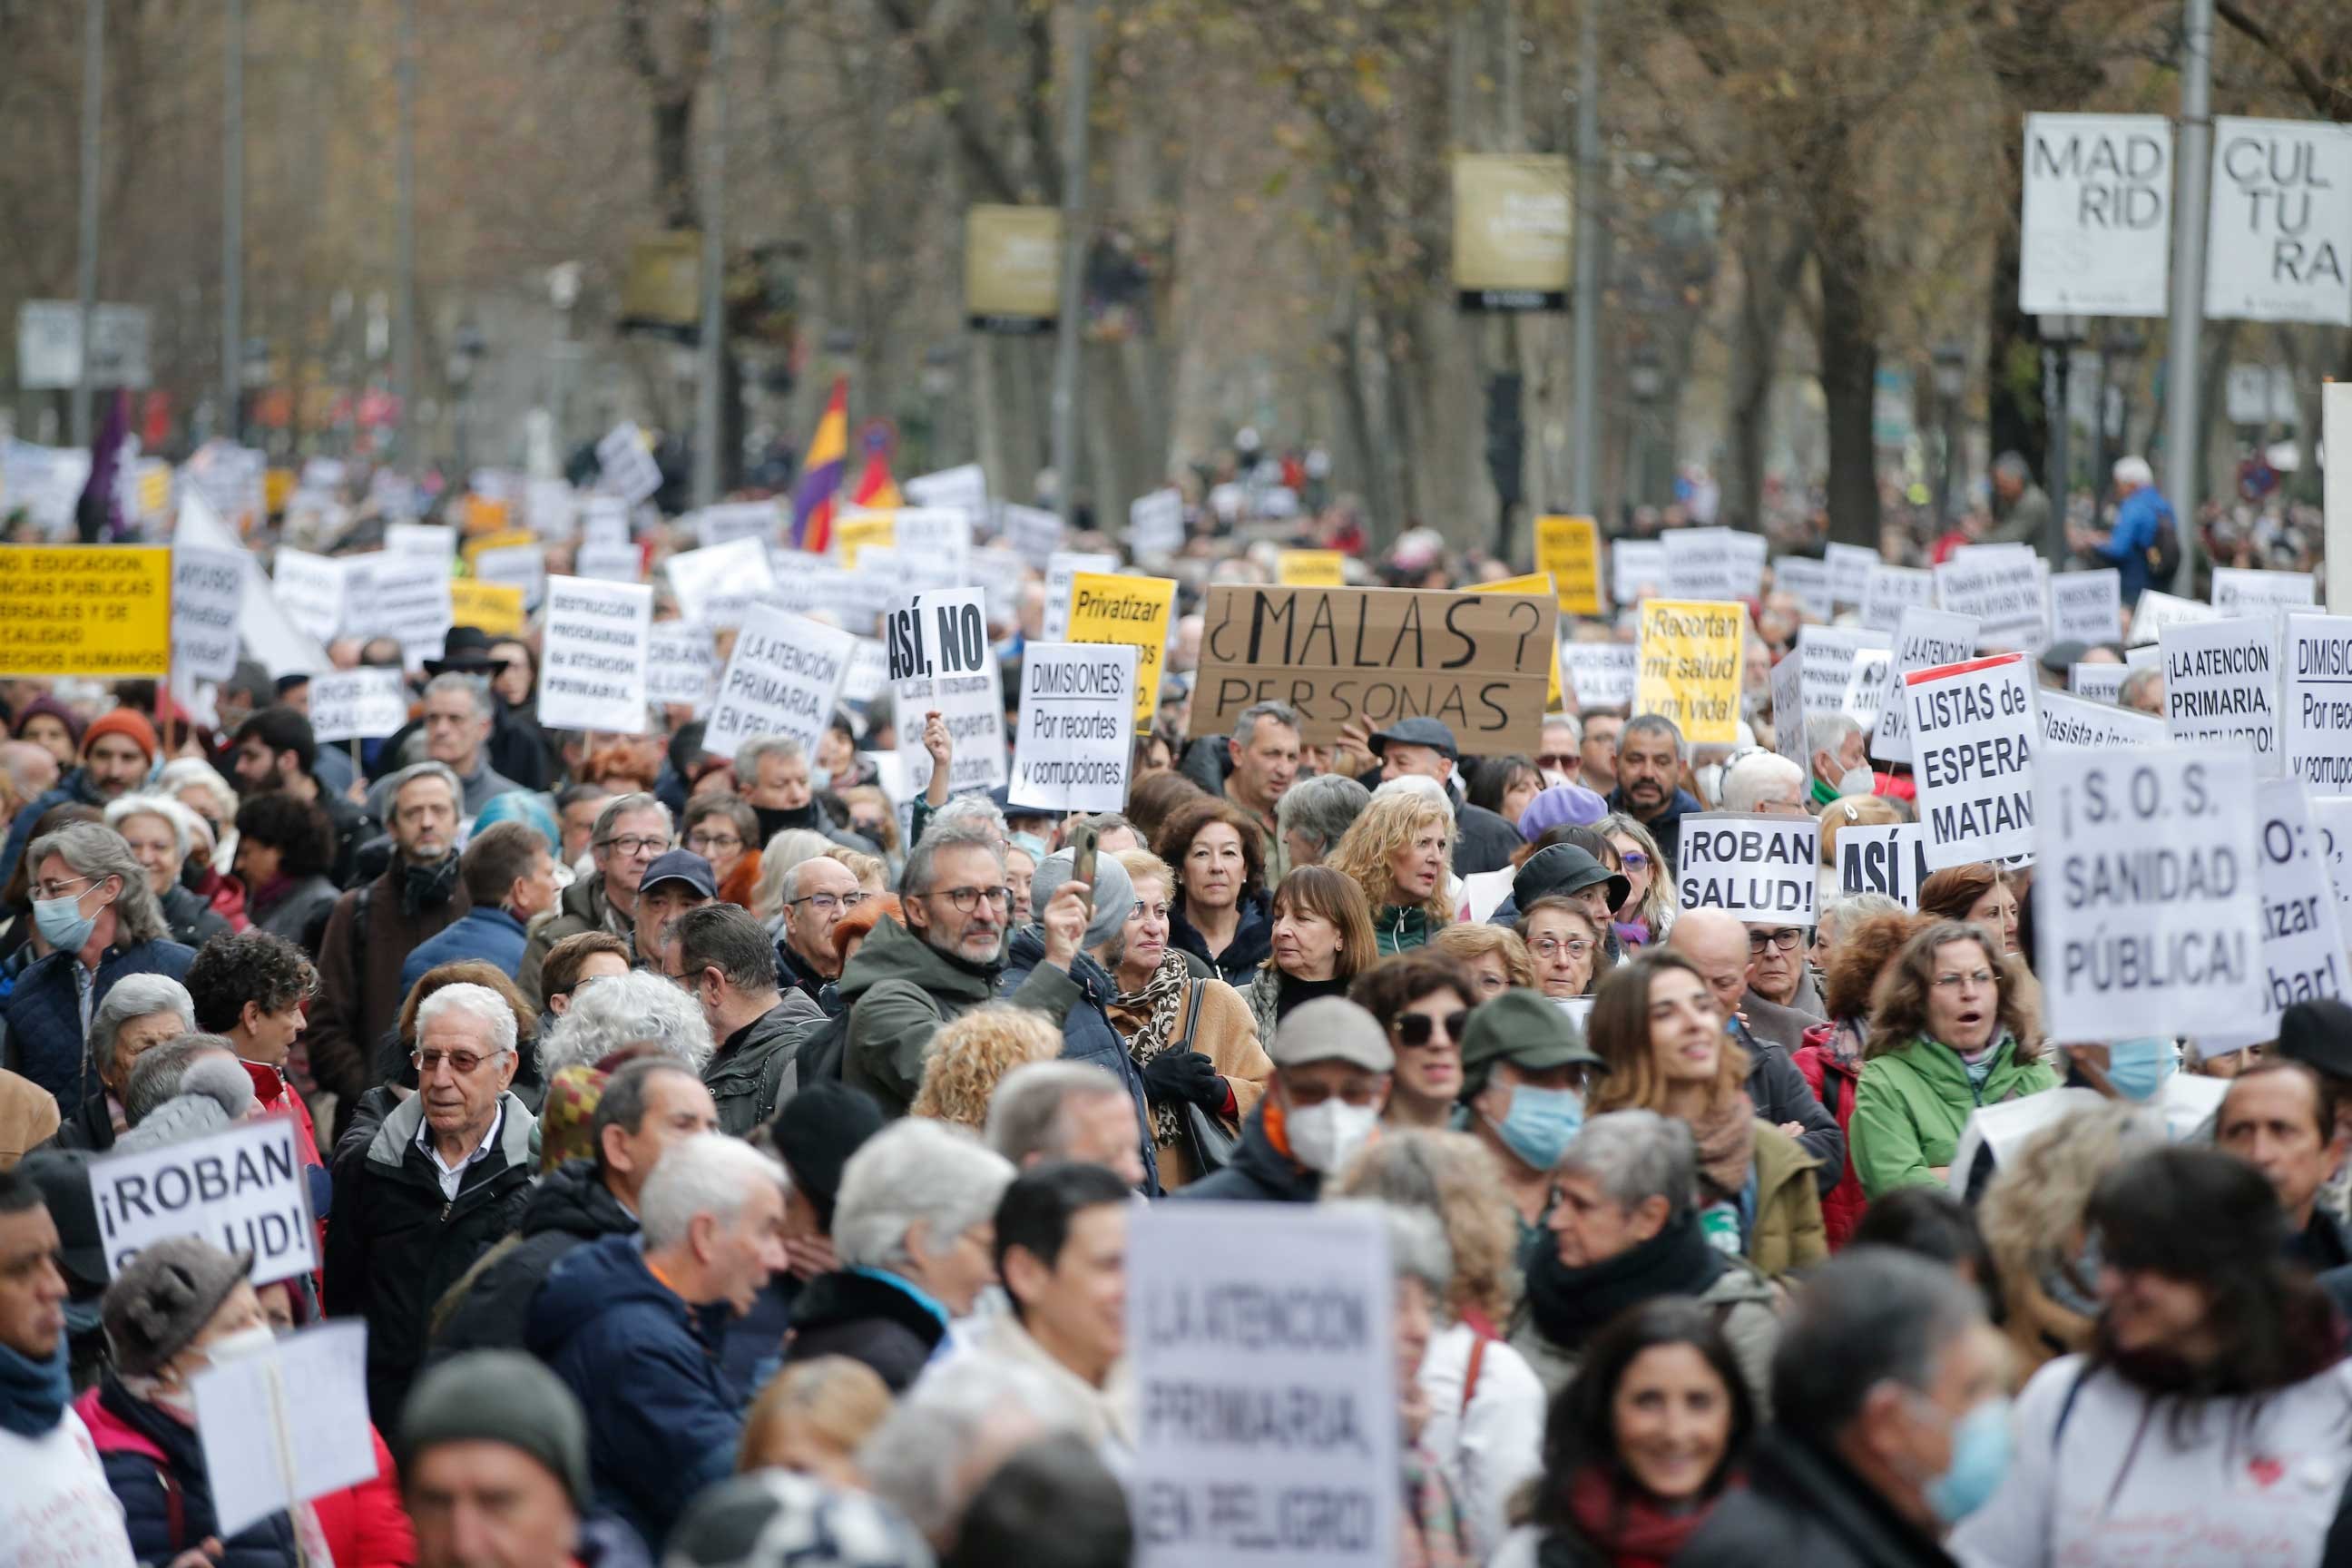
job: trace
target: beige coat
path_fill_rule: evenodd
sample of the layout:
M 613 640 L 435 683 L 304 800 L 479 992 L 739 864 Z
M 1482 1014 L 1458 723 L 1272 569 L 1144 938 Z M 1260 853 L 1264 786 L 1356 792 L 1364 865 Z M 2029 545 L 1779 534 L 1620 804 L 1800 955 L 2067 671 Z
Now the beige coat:
M 1193 980 L 1177 1017 L 1171 1041 L 1182 1038 L 1189 1025 L 1192 1029 L 1192 1048 L 1206 1056 L 1231 1088 L 1235 1104 L 1234 1132 L 1259 1101 L 1273 1065 L 1260 1044 L 1255 1018 L 1247 999 L 1223 980 Z M 1200 1176 L 1181 1137 L 1176 1142 L 1160 1142 L 1156 1151 L 1162 1189 L 1171 1192 Z M 1123 1040 L 1131 1041 L 1146 1020 L 1141 1013 L 1114 1008 L 1108 1016 Z
M 35 1081 L 14 1072 L 0 1068 L 0 1172 L 13 1168 L 26 1153 L 55 1135 L 60 1125 L 59 1110 L 53 1096 Z

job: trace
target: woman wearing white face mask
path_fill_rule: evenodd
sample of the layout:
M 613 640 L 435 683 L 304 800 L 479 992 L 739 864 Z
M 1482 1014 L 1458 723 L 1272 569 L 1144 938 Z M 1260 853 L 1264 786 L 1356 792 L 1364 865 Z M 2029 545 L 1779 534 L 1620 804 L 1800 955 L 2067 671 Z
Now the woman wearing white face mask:
M 76 1404 L 100 1453 L 109 1483 L 122 1505 L 133 1555 L 142 1563 L 174 1564 L 197 1551 L 220 1568 L 292 1568 L 305 1553 L 312 1562 L 326 1561 L 327 1544 L 309 1505 L 269 1515 L 230 1536 L 221 1533 L 197 1433 L 192 1380 L 208 1367 L 268 1347 L 273 1335 L 254 1288 L 247 1280 L 251 1254 L 227 1253 L 199 1238 L 174 1238 L 145 1247 L 113 1282 L 101 1300 L 101 1314 L 114 1364 Z
M 1182 1189 L 1175 1198 L 1252 1202 L 1314 1202 L 1325 1177 L 1339 1173 L 1376 1132 L 1395 1058 L 1385 1030 L 1369 1011 L 1339 997 L 1324 997 L 1297 1006 L 1278 1026 L 1269 1055 L 1275 1067 L 1262 1103 L 1244 1121 L 1240 1144 L 1226 1167 Z

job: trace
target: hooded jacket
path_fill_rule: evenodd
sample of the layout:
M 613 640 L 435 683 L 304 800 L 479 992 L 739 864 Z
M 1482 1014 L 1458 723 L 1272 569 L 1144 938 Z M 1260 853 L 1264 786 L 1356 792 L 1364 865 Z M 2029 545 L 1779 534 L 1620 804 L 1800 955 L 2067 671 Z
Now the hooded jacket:
M 845 971 L 838 989 L 850 1016 L 844 1065 L 844 1081 L 872 1095 L 890 1117 L 904 1116 L 919 1085 L 929 1042 L 939 1027 L 995 996 L 1000 965 L 972 965 L 949 956 L 894 921 L 883 921 L 865 938 Z M 1008 999 L 1049 1014 L 1058 1024 L 1071 998 L 1058 994 L 1058 1007 L 1023 989 Z M 1067 977 L 1049 967 L 1031 978 L 1042 994 L 1051 975 L 1067 985 Z
M 467 960 L 483 960 L 510 976 L 519 972 L 528 942 L 524 923 L 504 907 L 475 907 L 408 953 L 401 968 L 399 981 L 404 997 L 425 973 L 442 963 Z
M 1180 1200 L 1312 1204 L 1319 1195 L 1322 1174 L 1300 1164 L 1275 1148 L 1264 1126 L 1268 1101 L 1264 1100 L 1243 1120 L 1240 1142 L 1230 1163 L 1220 1170 L 1184 1185 L 1171 1196 Z
M 795 1052 L 808 1036 L 829 1020 L 822 1007 L 799 989 L 782 991 L 777 1005 L 724 1040 L 704 1068 L 702 1078 L 715 1102 L 720 1130 L 730 1136 L 744 1137 L 768 1121 L 796 1089 Z
M 22 1074 L 55 1097 L 60 1119 L 72 1120 L 86 1095 L 104 1093 L 93 1063 L 85 1060 L 86 1032 L 80 1020 L 78 954 L 54 951 L 29 965 L 0 1005 L 0 1026 L 5 1026 L 5 1052 L 0 1063 Z M 100 956 L 93 980 L 93 1005 L 123 975 L 157 973 L 183 981 L 194 956 L 193 950 L 171 941 L 152 940 L 109 946 Z
M 1849 1127 L 1855 1171 L 1871 1200 L 1905 1185 L 1943 1184 L 1934 1169 L 1948 1167 L 1970 1115 L 1978 1107 L 2056 1088 L 2059 1077 L 2047 1064 L 2020 1062 L 2018 1043 L 2007 1037 L 1999 1045 L 1991 1072 L 1980 1089 L 1971 1083 L 1959 1054 L 1941 1043 L 1921 1037 L 1899 1049 L 1864 1061 Z
M 844 1268 L 811 1279 L 794 1304 L 792 1326 L 782 1359 L 787 1365 L 829 1355 L 845 1356 L 872 1369 L 895 1395 L 905 1392 L 919 1378 L 949 1329 L 945 1318 L 905 1287 L 874 1270 Z
M 294 1568 L 298 1559 L 294 1522 L 284 1510 L 269 1514 L 231 1536 L 220 1532 L 199 1436 L 194 1426 L 128 1392 L 110 1370 L 97 1386 L 84 1392 L 74 1405 L 100 1454 L 109 1485 L 121 1503 L 132 1554 L 143 1564 L 165 1565 L 211 1537 L 222 1541 L 216 1568 Z
M 591 1476 L 596 1503 L 629 1522 L 657 1556 L 686 1506 L 706 1487 L 731 1473 L 742 1428 L 738 1402 L 720 1376 L 716 1352 L 727 1308 L 693 1307 L 651 1272 L 636 1237 L 610 1236 L 573 1250 L 549 1276 L 530 1307 L 525 1348 L 550 1366 L 579 1399 L 587 1419 Z
M 485 1251 L 518 1225 L 530 1197 L 535 1121 L 522 1102 L 509 1091 L 499 1098 L 502 1120 L 484 1157 L 467 1165 L 455 1200 L 445 1198 L 434 1161 L 416 1142 L 425 1110 L 423 1097 L 413 1096 L 390 1111 L 365 1145 L 342 1144 L 334 1173 L 335 1211 L 328 1231 L 325 1268 L 325 1310 L 329 1316 L 363 1316 L 368 1322 L 367 1373 L 371 1412 L 379 1426 L 396 1426 L 406 1393 L 424 1359 L 432 1307 Z
M 347 1105 L 378 1081 L 373 1062 L 374 1045 L 396 1021 L 406 994 L 399 981 L 407 954 L 465 914 L 471 905 L 462 878 L 454 881 L 446 902 L 420 908 L 413 916 L 403 910 L 402 894 L 407 861 L 396 853 L 384 872 L 369 883 L 341 894 L 327 919 L 318 958 L 320 986 L 304 1037 L 312 1080 Z
M 475 1349 L 520 1349 L 524 1343 L 532 1300 L 553 1268 L 576 1247 L 609 1236 L 632 1236 L 639 1229 L 637 1218 L 611 1192 L 593 1158 L 564 1161 L 531 1188 L 518 1232 L 495 1245 L 436 1306 L 432 1338 L 433 1360 Z
M 1202 933 L 1186 919 L 1181 908 L 1171 910 L 1168 944 L 1208 965 L 1211 974 L 1239 989 L 1246 987 L 1271 953 L 1272 928 L 1269 894 L 1262 890 L 1240 904 L 1239 920 L 1233 940 L 1220 954 L 1210 955 Z
M 1118 994 L 1116 981 L 1092 957 L 1082 952 L 1074 956 L 1067 973 L 1045 962 L 1043 928 L 1034 924 L 1016 931 L 1011 939 L 1007 966 L 998 984 L 1003 997 L 1043 1013 L 1063 1035 L 1062 1060 L 1087 1062 L 1103 1068 L 1127 1086 L 1142 1136 L 1139 1146 L 1147 1195 L 1160 1196 L 1156 1148 L 1149 1131 L 1152 1124 L 1142 1080 L 1123 1039 L 1108 1018 L 1108 1008 Z

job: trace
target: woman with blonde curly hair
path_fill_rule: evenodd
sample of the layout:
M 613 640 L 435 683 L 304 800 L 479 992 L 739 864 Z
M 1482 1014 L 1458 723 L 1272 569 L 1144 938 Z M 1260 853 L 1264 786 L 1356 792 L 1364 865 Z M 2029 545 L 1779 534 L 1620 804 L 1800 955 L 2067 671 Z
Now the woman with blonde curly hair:
M 1382 957 L 1423 945 L 1454 918 L 1454 902 L 1450 888 L 1450 861 L 1455 826 L 1450 811 L 1435 800 L 1412 791 L 1374 795 L 1329 855 L 1326 864 L 1356 880 L 1373 913 L 1377 951 Z
M 2088 1104 L 2031 1136 L 1997 1171 L 1976 1210 L 1979 1229 L 1991 1258 L 2005 1313 L 2001 1327 L 2015 1347 L 2019 1384 L 2048 1361 L 2088 1348 L 2097 1315 L 2100 1261 L 2089 1246 L 2085 1212 L 2101 1178 L 2132 1154 L 2161 1142 L 2158 1123 L 2127 1103 Z
M 1002 1079 L 1017 1067 L 1059 1057 L 1062 1041 L 1059 1031 L 1040 1013 L 1006 1003 L 989 1003 L 940 1028 L 928 1050 L 920 1087 L 909 1108 L 909 1115 L 957 1124 L 977 1133 L 984 1129 L 990 1100 Z
M 1979 927 L 1947 920 L 1930 922 L 1910 938 L 1873 992 L 1873 1012 L 1849 1130 L 1853 1165 L 1869 1199 L 1902 1186 L 1944 1182 L 1963 1130 L 1976 1109 L 2056 1088 L 2059 1075 L 2041 1059 L 2040 1043 L 2026 1015 L 2024 970 L 2018 960 L 1997 950 L 1998 938 Z
M 1471 973 L 1479 994 L 1472 999 L 1473 1005 L 1513 987 L 1534 989 L 1537 983 L 1532 960 L 1526 944 L 1512 929 L 1482 922 L 1456 922 L 1438 932 L 1428 945 L 1463 963 Z
M 783 1367 L 764 1386 L 747 1413 L 738 1455 L 739 1474 L 772 1468 L 807 1476 L 839 1490 L 863 1490 L 866 1481 L 856 1462 L 856 1453 L 892 1408 L 889 1388 L 869 1366 L 844 1356 L 831 1355 Z
M 1510 1498 L 1540 1467 L 1546 1395 L 1542 1383 L 1525 1359 L 1500 1338 L 1517 1304 L 1521 1283 L 1513 1255 L 1518 1230 L 1494 1158 L 1475 1138 L 1462 1132 L 1416 1130 L 1388 1132 L 1363 1151 L 1328 1193 L 1332 1197 L 1367 1199 L 1428 1213 L 1440 1223 L 1450 1249 L 1453 1273 L 1443 1304 L 1447 1322 L 1431 1336 L 1414 1380 L 1430 1410 L 1420 1441 L 1436 1458 L 1459 1502 L 1479 1555 L 1503 1538 Z

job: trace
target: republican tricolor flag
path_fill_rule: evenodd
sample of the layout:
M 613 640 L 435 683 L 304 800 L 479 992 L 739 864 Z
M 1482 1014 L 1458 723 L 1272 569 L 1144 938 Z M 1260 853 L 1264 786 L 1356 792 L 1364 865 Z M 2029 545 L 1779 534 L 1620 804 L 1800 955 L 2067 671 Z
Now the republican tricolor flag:
M 814 436 L 793 493 L 793 541 L 798 548 L 820 554 L 828 549 L 839 488 L 847 463 L 847 381 L 844 376 L 836 379 Z

